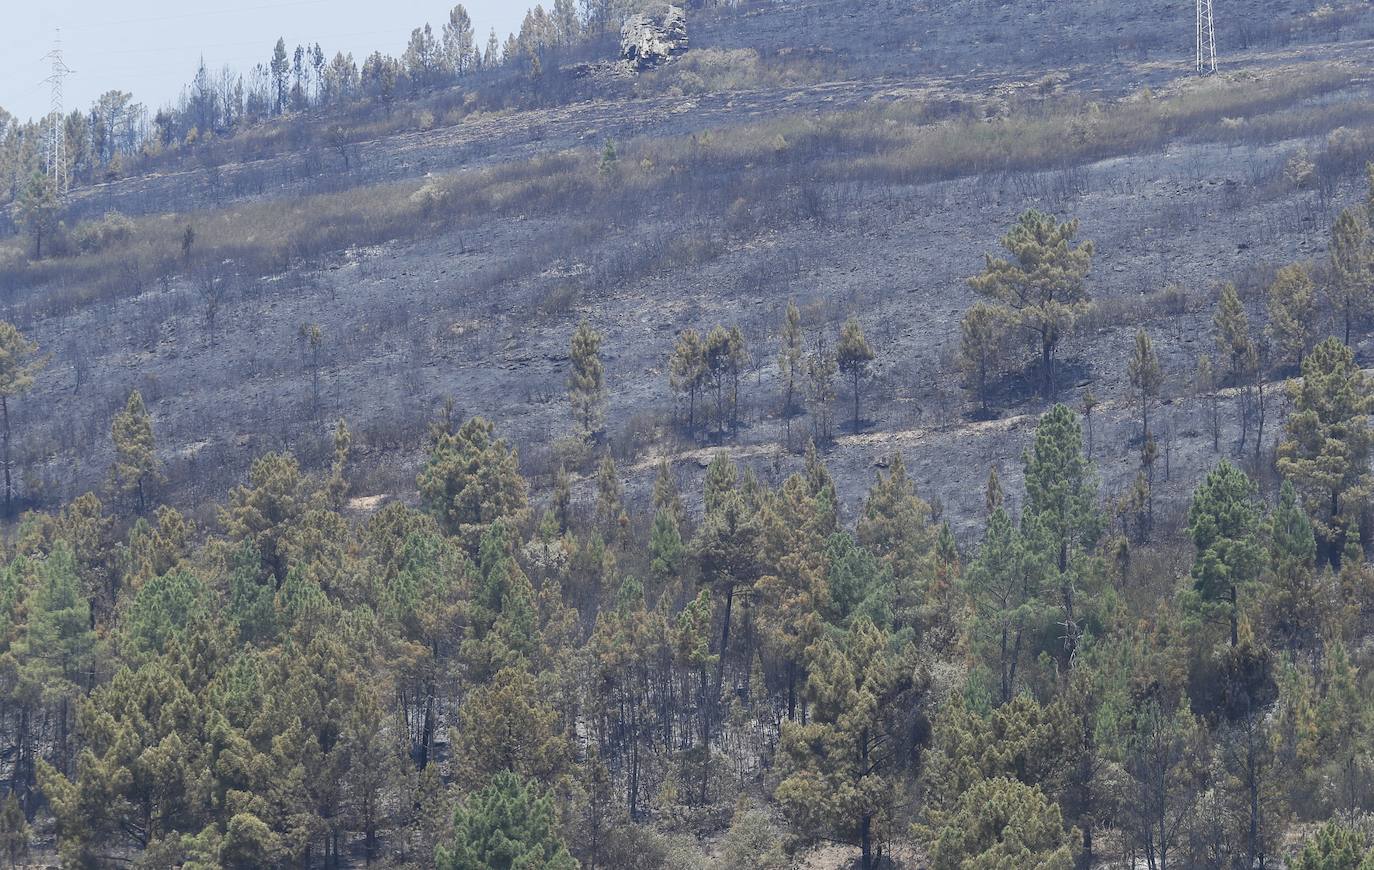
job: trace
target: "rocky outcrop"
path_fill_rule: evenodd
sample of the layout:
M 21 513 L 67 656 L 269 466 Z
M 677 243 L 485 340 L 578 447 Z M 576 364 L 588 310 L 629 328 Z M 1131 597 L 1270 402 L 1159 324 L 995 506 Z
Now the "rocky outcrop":
M 630 17 L 624 23 L 621 33 L 621 51 L 623 59 L 637 70 L 646 70 L 655 67 L 686 50 L 688 41 L 685 12 L 681 7 L 659 2 Z

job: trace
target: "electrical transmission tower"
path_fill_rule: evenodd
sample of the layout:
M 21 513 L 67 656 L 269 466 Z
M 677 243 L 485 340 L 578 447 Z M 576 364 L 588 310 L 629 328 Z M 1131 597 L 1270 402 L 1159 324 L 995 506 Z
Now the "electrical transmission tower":
M 64 63 L 59 30 L 52 49 L 44 58 L 52 63 L 50 75 L 44 81 L 51 85 L 51 97 L 48 166 L 56 193 L 60 198 L 68 192 L 69 183 L 65 136 L 65 114 L 63 104 L 64 77 L 72 72 Z
M 1197 27 L 1196 32 L 1196 70 L 1199 75 L 1207 75 L 1217 72 L 1215 32 L 1213 14 L 1213 0 L 1196 0 Z

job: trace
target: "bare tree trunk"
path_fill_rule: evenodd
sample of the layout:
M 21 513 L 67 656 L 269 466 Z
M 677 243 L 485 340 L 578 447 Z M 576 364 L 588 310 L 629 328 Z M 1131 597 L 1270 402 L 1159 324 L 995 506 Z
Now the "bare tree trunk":
M 0 413 L 3 417 L 3 457 L 5 492 L 5 511 L 7 516 L 12 516 L 12 504 L 11 455 L 10 449 L 11 441 L 11 431 L 7 401 L 7 396 L 0 395 Z
M 786 439 L 786 448 L 790 452 L 792 448 L 792 443 L 790 434 L 791 412 L 793 397 L 794 381 L 790 375 L 784 395 L 783 416 L 785 425 Z
M 723 688 L 723 675 L 729 639 L 731 624 L 734 589 L 733 583 L 727 587 L 726 600 L 722 631 L 722 637 L 718 659 L 714 693 L 714 697 L 710 700 L 713 705 L 719 701 Z
M 1217 390 L 1213 389 L 1210 397 L 1211 405 L 1211 422 L 1213 446 L 1214 453 L 1219 451 L 1219 436 L 1220 432 L 1219 413 L 1219 396 Z
M 1238 613 L 1237 590 L 1235 585 L 1231 585 L 1229 590 L 1230 610 L 1230 647 L 1235 648 L 1238 643 Z
M 795 721 L 796 681 L 796 671 L 795 662 L 789 658 L 786 666 L 788 687 L 787 694 L 787 717 L 789 721 Z
M 854 374 L 854 393 L 853 430 L 856 435 L 859 431 L 860 385 L 860 373 L 856 367 Z
M 708 799 L 711 718 L 721 699 L 723 688 L 723 677 L 730 632 L 734 591 L 733 582 L 727 588 L 721 640 L 714 687 L 710 697 L 703 699 L 702 707 L 703 713 L 703 744 L 702 773 L 700 787 L 700 804 L 705 805 Z
M 872 815 L 866 811 L 861 818 L 861 862 L 862 870 L 873 870 L 874 865 L 871 830 Z M 870 767 L 870 751 L 867 727 L 860 736 L 861 760 L 860 771 L 866 775 Z
M 628 788 L 628 810 L 631 821 L 638 821 L 639 815 L 638 806 L 639 774 L 640 770 L 638 736 L 639 727 L 638 720 L 638 707 L 636 703 L 632 714 L 631 743 L 631 757 Z
M 1248 866 L 1265 868 L 1265 857 L 1260 839 L 1261 813 L 1259 798 L 1260 787 L 1255 742 L 1255 725 L 1253 713 L 1249 712 L 1246 722 L 1247 782 L 1249 795 Z
M 1047 336 L 1042 336 L 1042 395 L 1046 400 L 1053 398 L 1055 391 L 1055 381 L 1053 367 L 1053 345 Z

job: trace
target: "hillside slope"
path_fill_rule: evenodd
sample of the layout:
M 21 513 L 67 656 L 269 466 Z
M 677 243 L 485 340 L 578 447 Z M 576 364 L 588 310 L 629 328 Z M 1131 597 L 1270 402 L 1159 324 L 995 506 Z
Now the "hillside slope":
M 605 332 L 611 401 L 609 441 L 620 461 L 642 469 L 658 454 L 687 456 L 667 382 L 665 358 L 681 329 L 739 324 L 751 354 L 743 427 L 734 442 L 773 475 L 788 469 L 773 356 L 786 302 L 800 303 L 809 340 L 857 312 L 878 352 L 878 374 L 865 399 L 863 433 L 840 437 L 829 458 L 856 497 L 881 453 L 903 448 L 925 494 L 946 503 L 957 521 L 977 511 L 981 497 L 967 485 L 994 464 L 1013 477 L 1025 427 L 976 424 L 952 366 L 961 314 L 975 298 L 965 283 L 1019 212 L 1034 206 L 1077 219 L 1099 251 L 1089 282 L 1100 309 L 1066 345 L 1073 377 L 1061 398 L 1074 403 L 1085 389 L 1105 399 L 1102 468 L 1109 491 L 1135 478 L 1122 360 L 1138 324 L 1152 329 L 1165 357 L 1170 478 L 1165 497 L 1177 498 L 1215 458 L 1187 399 L 1198 354 L 1210 352 L 1211 301 L 1221 281 L 1236 280 L 1252 301 L 1272 267 L 1324 255 L 1325 231 L 1336 210 L 1359 196 L 1373 113 L 1364 60 L 1374 16 L 1363 12 L 1308 14 L 1304 4 L 1252 3 L 1223 28 L 1224 75 L 1201 82 L 1190 74 L 1191 18 L 1168 4 L 1017 4 L 784 3 L 713 12 L 692 20 L 692 51 L 664 70 L 627 82 L 574 82 L 567 102 L 462 117 L 457 123 L 356 142 L 348 156 L 318 147 L 207 167 L 192 157 L 168 171 L 83 189 L 72 198 L 70 221 L 115 210 L 140 219 L 136 244 L 29 269 L 7 300 L 18 324 L 52 355 L 49 372 L 15 410 L 30 499 L 43 504 L 99 485 L 109 462 L 108 423 L 130 388 L 141 389 L 152 410 L 173 502 L 188 503 L 240 478 L 257 453 L 292 448 L 310 465 L 324 460 L 333 419 L 344 416 L 360 435 L 363 494 L 409 492 L 428 424 L 448 396 L 462 415 L 484 414 L 521 448 L 526 470 L 538 477 L 558 464 L 550 445 L 571 429 L 563 394 L 567 341 L 581 318 Z M 1012 421 L 1039 412 L 1027 375 L 1004 382 L 998 405 Z M 1321 165 L 1321 184 L 1297 189 L 1283 175 L 1289 159 L 1304 147 Z M 162 254 L 189 224 L 208 264 L 186 268 Z M 316 356 L 301 341 L 301 325 L 318 324 L 324 341 Z M 597 169 L 607 140 L 620 157 L 611 175 Z

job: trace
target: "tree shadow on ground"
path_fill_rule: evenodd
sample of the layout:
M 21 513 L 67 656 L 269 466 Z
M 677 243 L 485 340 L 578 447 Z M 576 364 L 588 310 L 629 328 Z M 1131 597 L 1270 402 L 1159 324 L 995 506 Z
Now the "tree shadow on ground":
M 1058 361 L 1056 368 L 1057 393 L 1053 399 L 1047 400 L 1040 395 L 1041 378 L 1038 360 L 1017 371 L 1004 373 L 988 383 L 986 408 L 976 404 L 963 416 L 970 422 L 980 422 L 999 419 L 1012 410 L 1022 413 L 1033 413 L 1046 409 L 1056 403 L 1072 401 L 1071 393 L 1081 386 L 1085 386 L 1093 380 L 1090 364 L 1082 358 L 1072 357 Z

